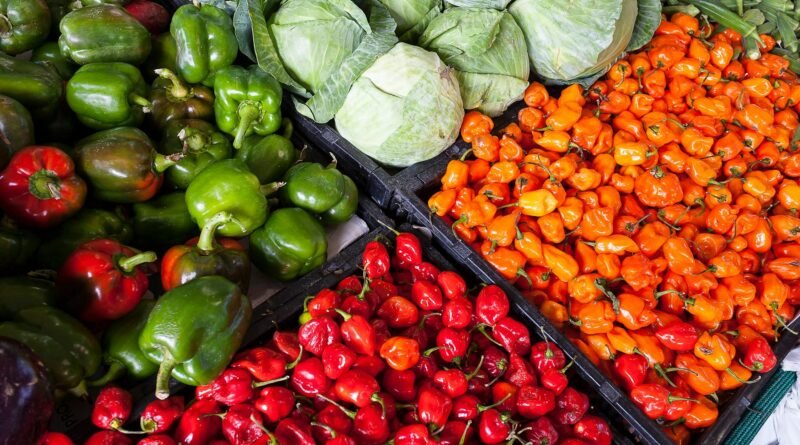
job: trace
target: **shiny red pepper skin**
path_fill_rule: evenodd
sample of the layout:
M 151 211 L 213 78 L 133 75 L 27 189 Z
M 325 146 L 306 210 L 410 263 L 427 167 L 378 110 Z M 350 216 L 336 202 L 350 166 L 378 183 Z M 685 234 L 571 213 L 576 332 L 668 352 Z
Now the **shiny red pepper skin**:
M 375 331 L 369 321 L 364 317 L 360 315 L 352 315 L 340 310 L 338 313 L 344 318 L 344 322 L 340 325 L 341 337 L 345 344 L 356 353 L 371 356 L 375 354 L 376 348 L 376 338 Z
M 434 439 L 432 438 L 428 429 L 424 424 L 416 423 L 414 424 L 406 425 L 400 428 L 395 432 L 393 440 L 395 445 L 427 445 L 436 443 Z
M 469 345 L 469 332 L 462 330 L 457 330 L 449 328 L 444 328 L 437 335 L 436 342 L 441 359 L 448 363 L 460 362 L 467 352 Z
M 357 294 L 361 293 L 363 286 L 361 280 L 358 276 L 352 275 L 345 278 L 338 283 L 335 289 L 340 292 L 344 295 L 348 295 Z
M 556 405 L 556 394 L 545 388 L 533 386 L 524 386 L 519 389 L 516 396 L 516 408 L 520 415 L 529 419 L 534 419 L 546 415 L 555 409 Z
M 508 355 L 505 351 L 492 344 L 483 349 L 484 363 L 482 369 L 486 371 L 493 379 L 504 374 L 507 370 L 509 366 L 509 360 Z
M 133 397 L 128 391 L 116 386 L 109 385 L 103 388 L 95 401 L 91 415 L 92 423 L 97 427 L 103 429 L 116 430 L 122 427 L 128 420 L 131 413 L 133 402 Z
M 337 379 L 351 368 L 357 359 L 357 354 L 349 348 L 339 343 L 335 343 L 328 346 L 324 349 L 321 358 L 323 364 L 325 375 L 329 378 L 333 380 Z
M 455 329 L 464 329 L 468 327 L 472 321 L 473 309 L 473 305 L 468 299 L 461 297 L 450 299 L 444 304 L 442 311 L 442 322 L 444 326 Z
M 632 389 L 630 393 L 631 400 L 651 419 L 656 419 L 663 416 L 669 404 L 669 399 L 670 393 L 665 387 L 659 384 L 642 384 Z
M 334 430 L 337 434 L 341 434 L 350 435 L 353 427 L 353 419 L 339 408 L 331 404 L 327 404 L 316 414 L 315 422 L 329 427 Z M 314 428 L 312 432 L 321 430 Z M 326 434 L 325 437 L 330 436 Z
M 279 386 L 269 386 L 262 389 L 258 397 L 254 402 L 255 408 L 262 413 L 268 423 L 274 423 L 288 416 L 294 408 L 295 400 L 294 393 L 287 388 Z
M 369 356 L 360 355 L 356 359 L 351 368 L 351 370 L 361 370 L 374 377 L 377 377 L 387 367 L 384 361 L 379 356 Z
M 352 404 L 360 408 L 367 406 L 373 402 L 379 400 L 379 396 L 380 386 L 373 376 L 361 370 L 349 370 L 342 375 L 334 384 L 333 390 L 337 397 L 341 400 Z
M 433 311 L 438 310 L 442 307 L 444 299 L 440 287 L 432 281 L 423 279 L 415 282 L 412 287 L 411 292 L 411 298 L 422 310 L 429 311 Z
M 444 426 L 449 416 L 452 409 L 452 399 L 442 392 L 434 388 L 430 388 L 426 387 L 419 390 L 417 401 L 417 414 L 421 422 L 425 424 L 433 424 L 438 428 Z
M 577 438 L 582 439 L 594 445 L 611 445 L 613 436 L 609 426 L 606 421 L 598 417 L 590 415 L 586 415 L 574 425 L 574 429 L 573 430 Z
M 541 374 L 540 379 L 540 383 L 543 387 L 552 391 L 557 395 L 560 395 L 568 386 L 568 379 L 566 375 L 563 371 L 550 369 Z
M 482 411 L 479 398 L 471 393 L 469 393 L 453 399 L 453 405 L 451 417 L 460 420 L 466 421 L 475 419 Z
M 585 415 L 589 407 L 589 400 L 586 395 L 572 388 L 568 388 L 556 398 L 556 408 L 553 413 L 553 419 L 563 425 L 573 425 Z
M 367 278 L 371 280 L 372 279 L 380 278 L 388 273 L 390 268 L 390 259 L 389 254 L 384 244 L 378 241 L 371 241 L 366 246 L 363 253 L 362 262 L 362 267 Z
M 418 237 L 411 233 L 405 232 L 403 233 L 399 233 L 395 238 L 395 256 L 397 260 L 397 265 L 399 268 L 406 269 L 423 262 L 422 248 L 421 243 Z
M 473 426 L 468 424 L 465 422 L 457 420 L 449 420 L 438 437 L 438 445 L 458 445 L 464 443 L 469 443 L 474 433 Z
M 137 442 L 137 445 L 177 445 L 174 439 L 170 436 L 166 434 L 158 434 L 146 437 Z
M 328 315 L 333 316 L 335 313 L 333 309 L 337 308 L 341 303 L 341 295 L 337 292 L 330 289 L 323 289 L 313 298 L 307 304 L 306 309 L 312 318 L 315 318 L 322 315 Z
M 86 183 L 76 175 L 74 163 L 68 155 L 58 148 L 45 146 L 28 146 L 15 153 L 6 167 L 0 174 L 0 207 L 9 217 L 26 226 L 42 229 L 51 228 L 63 221 L 83 207 L 87 191 Z
M 62 433 L 54 432 L 45 432 L 39 439 L 35 445 L 74 445 L 74 443 L 69 437 Z
M 196 387 L 195 393 L 198 400 L 212 399 L 227 406 L 231 406 L 241 404 L 252 400 L 255 396 L 255 391 L 253 379 L 247 371 L 240 369 L 227 369 L 209 384 Z
M 111 239 L 98 239 L 82 244 L 71 254 L 59 270 L 56 280 L 56 287 L 69 310 L 83 320 L 92 322 L 118 319 L 135 308 L 148 288 L 148 279 L 141 264 L 154 261 L 156 257 L 154 252 L 140 253 Z
M 566 358 L 562 350 L 548 341 L 542 341 L 533 345 L 531 349 L 530 360 L 538 372 L 541 374 L 548 370 L 559 370 L 564 368 L 566 364 Z
M 668 325 L 660 328 L 656 330 L 655 335 L 664 347 L 677 352 L 687 352 L 693 350 L 698 338 L 697 328 L 688 323 L 680 321 L 676 321 Z
M 276 331 L 273 336 L 269 344 L 269 346 L 278 351 L 286 357 L 287 361 L 295 361 L 301 355 L 301 346 L 299 340 L 298 334 L 293 332 L 288 332 Z
M 442 271 L 436 276 L 436 281 L 446 299 L 451 300 L 465 297 L 467 292 L 467 286 L 465 281 L 458 273 L 451 271 Z
M 324 367 L 320 359 L 315 357 L 302 360 L 294 369 L 290 381 L 293 389 L 302 395 L 308 397 L 312 397 L 316 395 L 327 391 L 331 383 L 324 373 Z
M 240 404 L 229 407 L 222 420 L 222 432 L 225 438 L 233 445 L 251 445 L 267 434 L 261 427 L 261 415 L 254 407 L 248 404 Z
M 219 417 L 214 415 L 222 412 L 222 406 L 215 401 L 211 400 L 197 400 L 188 407 L 181 418 L 176 429 L 174 436 L 179 443 L 187 445 L 205 445 L 218 436 L 221 432 L 222 421 Z
M 501 443 L 507 440 L 511 432 L 511 428 L 508 422 L 508 416 L 495 409 L 488 409 L 481 414 L 480 420 L 478 426 L 478 432 L 482 443 L 489 444 L 496 444 Z
M 437 388 L 451 398 L 455 398 L 466 393 L 468 389 L 468 380 L 464 373 L 457 369 L 451 369 L 447 370 L 440 370 L 436 372 L 433 379 Z
M 392 296 L 380 304 L 375 315 L 386 321 L 389 327 L 397 329 L 413 326 L 419 322 L 420 315 L 418 307 L 410 300 L 401 296 Z
M 417 282 L 415 281 L 425 280 L 435 282 L 437 278 L 441 271 L 437 267 L 431 263 L 427 262 L 423 262 L 415 265 L 411 268 L 412 281 Z
M 341 342 L 341 336 L 339 327 L 333 319 L 329 316 L 320 316 L 309 321 L 301 326 L 298 331 L 298 342 L 303 346 L 304 350 L 316 356 L 321 356 L 326 346 Z
M 140 419 L 140 423 L 141 429 L 149 434 L 163 433 L 169 430 L 178 419 L 180 419 L 184 411 L 184 398 L 181 396 L 172 396 L 164 400 L 155 400 L 149 403 L 142 412 Z
M 481 289 L 475 300 L 475 315 L 478 322 L 489 326 L 493 326 L 500 320 L 508 315 L 510 308 L 510 303 L 504 291 L 498 286 L 492 284 Z
M 520 322 L 510 317 L 503 317 L 493 326 L 492 333 L 492 337 L 502 345 L 510 353 L 515 353 L 523 356 L 527 356 L 531 349 L 530 335 L 527 327 Z
M 357 443 L 382 443 L 388 439 L 390 435 L 388 417 L 385 415 L 381 406 L 376 403 L 373 403 L 358 410 L 354 417 L 352 435 Z
M 400 371 L 389 368 L 384 371 L 382 378 L 382 386 L 390 395 L 399 401 L 404 402 L 412 402 L 416 397 L 417 390 L 415 385 L 417 374 L 412 370 L 408 370 Z
M 768 342 L 764 337 L 759 336 L 750 341 L 746 348 L 742 363 L 750 369 L 760 373 L 766 373 L 772 370 L 777 364 L 777 359 Z
M 614 360 L 614 367 L 615 373 L 621 381 L 624 388 L 629 391 L 645 382 L 649 368 L 649 362 L 644 356 L 637 354 L 621 354 Z
M 542 417 L 534 421 L 528 423 L 524 425 L 523 430 L 525 430 L 523 437 L 528 441 L 534 445 L 541 445 L 554 444 L 558 443 L 559 434 L 553 422 L 547 417 Z
M 503 377 L 503 379 L 519 387 L 531 385 L 535 385 L 537 381 L 535 371 L 532 364 L 520 355 L 513 353 L 509 354 L 509 361 L 508 368 Z
M 256 347 L 244 351 L 235 356 L 230 366 L 231 368 L 245 370 L 257 381 L 268 381 L 277 379 L 287 374 L 287 362 L 285 357 L 279 353 L 267 347 Z
M 104 431 L 99 431 L 93 434 L 83 445 L 132 445 L 133 441 L 120 432 L 111 430 L 106 430 Z
M 301 420 L 300 416 L 283 418 L 275 428 L 275 435 L 279 444 L 282 443 L 300 445 L 316 445 L 311 432 L 311 427 L 307 420 Z
M 684 417 L 692 408 L 694 403 L 697 403 L 689 399 L 690 395 L 688 391 L 678 388 L 672 388 L 669 392 L 668 405 L 664 412 L 663 417 L 665 420 L 672 421 L 676 421 Z

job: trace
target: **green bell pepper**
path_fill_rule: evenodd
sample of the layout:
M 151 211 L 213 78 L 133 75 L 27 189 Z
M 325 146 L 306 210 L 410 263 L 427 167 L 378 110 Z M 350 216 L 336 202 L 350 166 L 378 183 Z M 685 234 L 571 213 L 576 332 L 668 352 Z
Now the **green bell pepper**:
M 51 13 L 51 21 L 50 32 L 52 36 L 57 37 L 60 33 L 59 27 L 61 19 L 70 11 L 68 5 L 73 0 L 45 0 Z
M 54 270 L 58 270 L 71 253 L 80 245 L 91 240 L 106 238 L 116 240 L 126 245 L 133 240 L 133 230 L 128 222 L 117 214 L 106 210 L 87 208 L 83 208 L 75 215 L 50 232 L 47 239 L 42 243 L 37 254 L 37 262 L 40 267 Z
M 327 241 L 325 229 L 316 219 L 303 209 L 295 208 L 285 208 L 274 211 L 266 223 L 251 234 L 249 241 L 249 250 L 252 262 L 265 274 L 281 281 L 288 281 L 306 274 L 324 263 L 327 256 Z
M 74 10 L 86 7 L 107 4 L 114 5 L 123 6 L 131 2 L 131 0 L 71 0 L 70 5 L 70 9 Z
M 186 203 L 193 218 L 201 229 L 210 219 L 221 212 L 227 212 L 233 215 L 234 221 L 220 226 L 217 231 L 219 235 L 231 237 L 245 237 L 266 221 L 269 210 L 265 195 L 274 192 L 276 184 L 261 185 L 258 179 L 241 160 L 227 159 L 215 163 L 200 172 L 192 181 L 186 191 Z
M 0 320 L 9 320 L 18 312 L 23 309 L 31 307 L 44 306 L 54 306 L 56 299 L 56 293 L 54 282 L 50 280 L 38 278 L 26 275 L 19 276 L 0 277 Z
M 192 386 L 206 385 L 223 371 L 241 344 L 249 326 L 252 312 L 250 301 L 235 284 L 220 276 L 207 276 L 198 278 L 169 291 L 160 298 L 151 312 L 146 324 L 139 337 L 139 347 L 148 358 L 159 366 L 155 395 L 161 400 L 169 396 L 168 384 L 170 375 L 179 381 Z
M 34 49 L 46 39 L 50 31 L 51 21 L 51 13 L 47 3 L 43 0 L 0 0 L 0 50 L 8 54 L 15 55 Z
M 264 136 L 274 133 L 281 127 L 281 110 L 282 90 L 280 84 L 269 74 L 260 69 L 256 64 L 247 69 L 240 66 L 230 66 L 218 72 L 214 87 L 216 98 L 214 109 L 218 127 L 224 132 L 235 136 L 233 146 L 238 149 L 242 147 L 244 137 L 253 133 Z
M 177 49 L 175 41 L 169 32 L 167 32 L 157 36 L 152 39 L 152 49 L 150 55 L 142 66 L 142 74 L 150 83 L 158 77 L 155 72 L 156 69 L 166 69 L 174 73 L 177 72 Z
M 213 107 L 214 99 L 213 91 L 205 86 L 199 85 L 188 86 L 183 82 L 171 71 L 167 69 L 156 69 L 159 78 L 154 81 L 150 96 L 151 106 L 151 119 L 156 129 L 163 130 L 171 120 L 182 119 L 198 119 L 213 121 L 214 111 Z
M 63 80 L 67 81 L 73 76 L 78 67 L 72 60 L 61 53 L 57 42 L 47 42 L 33 50 L 30 60 L 34 62 L 51 64 L 51 66 L 59 75 Z
M 11 97 L 0 95 L 0 168 L 4 168 L 14 153 L 25 146 L 33 145 L 34 141 L 34 126 L 32 118 L 27 109 L 19 102 Z
M 79 64 L 121 62 L 139 65 L 146 60 L 151 50 L 150 32 L 123 8 L 115 5 L 102 4 L 78 9 L 67 14 L 60 22 L 61 35 L 59 41 L 61 52 Z
M 356 210 L 358 202 L 358 192 L 354 183 L 336 168 L 336 159 L 326 166 L 311 162 L 298 163 L 288 170 L 284 178 L 286 185 L 281 191 L 281 199 L 287 203 L 304 209 L 314 214 L 325 215 L 326 221 L 334 224 L 343 222 L 348 220 Z
M 176 192 L 163 195 L 149 201 L 133 205 L 133 228 L 137 241 L 136 245 L 148 250 L 164 250 L 179 242 L 187 240 L 199 233 L 197 225 L 193 221 L 186 205 L 184 192 Z
M 137 126 L 142 123 L 145 110 L 149 111 L 150 103 L 147 99 L 147 86 L 138 69 L 132 65 L 125 63 L 93 63 L 81 67 L 68 82 L 66 93 L 67 102 L 82 123 L 88 127 L 100 130 L 123 126 Z
M 139 380 L 155 375 L 158 370 L 158 366 L 149 360 L 139 348 L 139 337 L 155 304 L 155 300 L 142 300 L 133 311 L 112 323 L 105 332 L 102 339 L 103 353 L 103 361 L 109 367 L 106 373 L 99 378 L 88 382 L 89 386 L 103 386 L 115 380 L 124 376 Z
M 258 178 L 263 185 L 281 179 L 287 170 L 297 161 L 299 154 L 290 139 L 278 134 L 273 134 L 266 136 L 251 135 L 245 138 L 240 149 L 236 153 L 235 157 L 243 161 Z
M 33 258 L 40 243 L 39 237 L 31 231 L 21 227 L 12 220 L 8 218 L 2 218 L 0 221 L 0 273 L 5 273 L 22 268 L 28 264 Z
M 47 306 L 36 306 L 19 310 L 7 321 L 0 323 L 0 336 L 12 338 L 30 347 L 41 359 L 48 371 L 55 388 L 85 395 L 85 378 L 95 373 L 100 366 L 101 349 L 97 340 L 88 329 L 77 320 L 59 309 Z
M 230 142 L 224 134 L 218 131 L 214 125 L 205 121 L 196 119 L 170 120 L 165 130 L 165 135 L 161 145 L 161 152 L 169 159 L 174 160 L 175 164 L 166 171 L 166 181 L 178 189 L 186 189 L 197 174 L 215 162 L 229 158 L 233 155 Z
M 212 5 L 205 4 L 201 6 L 186 4 L 175 11 L 170 24 L 170 32 L 176 43 L 178 74 L 189 83 L 201 83 L 210 87 L 214 85 L 214 77 L 219 70 L 232 64 L 238 55 L 238 46 L 231 17 L 224 11 Z
M 157 193 L 163 181 L 162 172 L 172 163 L 157 153 L 153 144 L 146 134 L 139 129 L 128 127 L 120 127 L 98 132 L 78 142 L 75 147 L 74 158 L 77 166 L 82 175 L 91 184 L 95 198 L 114 203 L 131 203 L 147 201 Z
M 23 104 L 34 117 L 48 118 L 54 113 L 64 92 L 63 81 L 54 70 L 40 64 L 12 57 L 0 52 L 0 94 L 11 97 Z

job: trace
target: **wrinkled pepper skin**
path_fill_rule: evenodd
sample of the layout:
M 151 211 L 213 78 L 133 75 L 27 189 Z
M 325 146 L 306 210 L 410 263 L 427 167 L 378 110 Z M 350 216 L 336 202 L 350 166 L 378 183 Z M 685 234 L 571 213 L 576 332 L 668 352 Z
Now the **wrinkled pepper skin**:
M 10 219 L 4 218 L 0 222 L 0 274 L 4 274 L 16 270 L 20 270 L 30 263 L 34 256 L 40 244 L 40 239 L 36 234 L 29 230 L 20 227 Z
M 0 278 L 0 320 L 7 320 L 13 317 L 16 313 L 25 308 L 41 306 L 54 306 L 56 299 L 56 293 L 54 283 L 49 280 L 31 277 L 27 275 Z
M 195 119 L 170 120 L 165 129 L 165 135 L 161 145 L 161 153 L 166 155 L 167 159 L 174 159 L 175 164 L 166 171 L 166 182 L 175 189 L 186 189 L 194 178 L 203 170 L 214 163 L 224 159 L 230 158 L 233 152 L 230 142 L 224 134 L 218 131 L 214 125 L 206 121 Z
M 8 96 L 22 103 L 35 118 L 47 118 L 53 115 L 57 108 L 64 91 L 63 81 L 54 70 L 40 64 L 12 57 L 0 52 L 0 94 Z
M 78 142 L 75 148 L 75 159 L 80 171 L 93 187 L 94 196 L 104 201 L 116 203 L 131 203 L 147 201 L 155 195 L 163 182 L 163 175 L 159 172 L 165 167 L 156 165 L 158 157 L 153 144 L 145 133 L 138 129 L 129 127 L 120 127 L 96 133 Z
M 4 168 L 7 164 L 13 154 L 22 148 L 29 145 L 33 145 L 34 141 L 34 126 L 32 118 L 27 109 L 19 102 L 11 97 L 0 95 L 0 168 Z
M 252 312 L 249 299 L 237 286 L 226 279 L 218 276 L 209 276 L 195 279 L 164 294 L 156 303 L 139 338 L 140 349 L 152 361 L 159 364 L 156 391 L 156 395 L 160 400 L 169 397 L 168 383 L 170 375 L 179 381 L 194 386 L 207 384 L 219 375 L 228 364 L 239 347 L 249 327 Z
M 87 187 L 83 179 L 76 175 L 74 162 L 66 153 L 54 147 L 32 145 L 24 148 L 13 155 L 8 165 L 0 174 L 0 206 L 9 217 L 26 226 L 42 229 L 51 228 L 59 224 L 82 208 L 86 197 Z
M 63 54 L 68 56 L 78 64 L 122 62 L 138 65 L 145 61 L 151 50 L 150 32 L 123 8 L 116 5 L 103 4 L 78 9 L 64 16 L 60 23 L 60 32 L 59 45 Z
M 89 128 L 100 130 L 123 126 L 137 126 L 142 123 L 144 116 L 144 109 L 149 109 L 150 103 L 147 99 L 147 86 L 138 69 L 132 65 L 125 63 L 93 63 L 81 67 L 67 83 L 66 96 L 67 102 L 80 121 Z
M 254 264 L 265 274 L 281 281 L 288 281 L 304 275 L 323 264 L 327 256 L 327 242 L 326 233 L 323 227 L 316 219 L 303 209 L 295 208 L 283 208 L 275 211 L 263 226 L 256 230 L 250 237 L 249 245 L 251 258 Z
M 157 69 L 158 78 L 154 81 L 150 95 L 151 107 L 151 119 L 156 129 L 163 130 L 172 120 L 191 119 L 199 119 L 213 122 L 213 111 L 214 96 L 212 90 L 202 85 L 188 85 L 183 82 L 171 71 L 167 69 Z
M 284 178 L 286 186 L 281 189 L 281 196 L 283 200 L 293 205 L 304 209 L 312 213 L 322 215 L 326 223 L 337 224 L 348 220 L 356 210 L 358 202 L 358 192 L 354 182 L 337 170 L 335 161 L 326 166 L 311 162 L 305 162 L 294 165 L 286 174 Z
M 4 391 L 0 398 L 0 409 L 4 413 L 0 420 L 0 441 L 5 444 L 34 444 L 46 430 L 55 405 L 52 387 L 48 378 L 46 369 L 40 358 L 27 346 L 13 339 L 0 338 L 0 371 L 4 384 Z
M 219 226 L 226 223 L 232 216 L 224 212 L 211 218 L 201 232 L 200 237 L 189 240 L 185 245 L 178 245 L 169 249 L 162 258 L 161 267 L 161 273 L 162 287 L 167 291 L 202 276 L 218 275 L 226 278 L 247 292 L 250 278 L 250 261 L 246 249 L 236 240 L 228 238 L 215 238 L 216 231 Z
M 274 133 L 281 127 L 281 114 L 280 109 L 282 97 L 282 90 L 280 84 L 272 76 L 260 69 L 256 64 L 248 68 L 244 68 L 240 66 L 230 66 L 219 71 L 214 84 L 216 99 L 214 108 L 217 124 L 220 130 L 235 137 L 233 145 L 236 149 L 241 148 L 245 137 L 253 133 L 264 136 Z
M 155 375 L 158 369 L 156 364 L 148 360 L 139 348 L 138 338 L 146 323 L 149 315 L 155 305 L 155 300 L 142 300 L 135 309 L 124 317 L 113 322 L 104 333 L 102 338 L 103 356 L 104 363 L 109 367 L 106 373 L 98 379 L 88 382 L 92 386 L 103 386 L 119 378 L 126 376 L 132 379 L 139 380 Z
M 207 86 L 213 86 L 215 75 L 218 71 L 232 64 L 238 55 L 238 46 L 231 18 L 222 10 L 210 5 L 196 6 L 192 4 L 188 4 L 176 9 L 170 24 L 170 33 L 175 40 L 177 51 L 177 62 L 178 74 L 189 83 L 202 83 Z
M 15 55 L 34 49 L 46 39 L 50 31 L 51 21 L 51 13 L 47 4 L 44 0 L 0 0 L 0 50 L 8 54 Z
M 27 345 L 41 358 L 48 370 L 52 382 L 56 388 L 79 393 L 85 393 L 83 386 L 85 378 L 95 373 L 100 365 L 101 349 L 96 338 L 78 321 L 59 309 L 46 306 L 24 308 L 18 311 L 8 320 L 0 323 L 0 337 L 9 337 Z
M 79 67 L 69 58 L 61 54 L 59 46 L 57 42 L 46 42 L 32 51 L 31 56 L 31 61 L 50 65 L 64 81 L 69 80 Z
M 104 238 L 113 239 L 127 245 L 133 240 L 133 230 L 128 222 L 124 220 L 116 213 L 99 209 L 85 208 L 48 234 L 37 253 L 37 262 L 40 267 L 55 270 L 59 269 L 67 258 L 79 245 L 92 240 Z
M 176 241 L 187 240 L 199 233 L 198 227 L 192 219 L 185 202 L 185 195 L 182 191 L 161 195 L 146 202 L 133 204 L 133 229 L 136 241 L 135 245 L 148 249 L 162 251 L 174 245 Z
M 289 138 L 277 134 L 265 136 L 252 135 L 245 138 L 241 147 L 236 153 L 235 157 L 243 161 L 258 178 L 261 183 L 265 184 L 280 180 L 289 168 L 297 161 L 299 154 Z
M 242 237 L 247 236 L 266 221 L 269 210 L 263 189 L 256 176 L 250 172 L 242 161 L 235 159 L 227 159 L 215 163 L 205 169 L 197 175 L 186 190 L 186 202 L 190 213 L 200 228 L 204 227 L 210 219 L 222 212 L 230 213 L 235 221 L 219 226 L 217 233 L 222 236 L 233 237 Z

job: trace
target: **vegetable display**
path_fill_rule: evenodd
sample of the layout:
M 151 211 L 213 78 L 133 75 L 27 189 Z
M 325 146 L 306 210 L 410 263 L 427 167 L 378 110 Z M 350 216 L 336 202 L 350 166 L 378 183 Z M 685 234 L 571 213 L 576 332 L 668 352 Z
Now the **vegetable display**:
M 438 191 L 427 201 L 432 212 L 453 222 L 452 229 L 505 278 L 514 282 L 551 322 L 563 329 L 581 351 L 629 392 L 631 399 L 651 418 L 673 422 L 664 430 L 677 442 L 685 441 L 690 432 L 713 425 L 718 417 L 716 394 L 750 384 L 777 365 L 771 346 L 796 314 L 797 264 L 798 191 L 797 114 L 800 87 L 788 61 L 763 49 L 758 61 L 745 56 L 743 36 L 731 28 L 716 30 L 681 11 L 661 23 L 647 47 L 620 60 L 586 91 L 575 83 L 554 96 L 537 81 L 527 89 L 517 120 L 493 135 L 493 120 L 477 112 L 469 112 L 462 125 L 461 136 L 471 144 L 471 156 L 450 161 Z

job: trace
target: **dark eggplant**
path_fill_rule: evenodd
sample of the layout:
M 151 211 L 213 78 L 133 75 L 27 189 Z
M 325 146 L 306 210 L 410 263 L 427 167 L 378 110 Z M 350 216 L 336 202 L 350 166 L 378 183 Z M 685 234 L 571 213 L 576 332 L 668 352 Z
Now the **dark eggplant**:
M 44 365 L 30 348 L 12 339 L 0 337 L 0 386 L 2 390 L 0 396 L 0 445 L 12 445 L 35 444 L 40 436 L 45 432 L 54 409 L 54 396 Z

